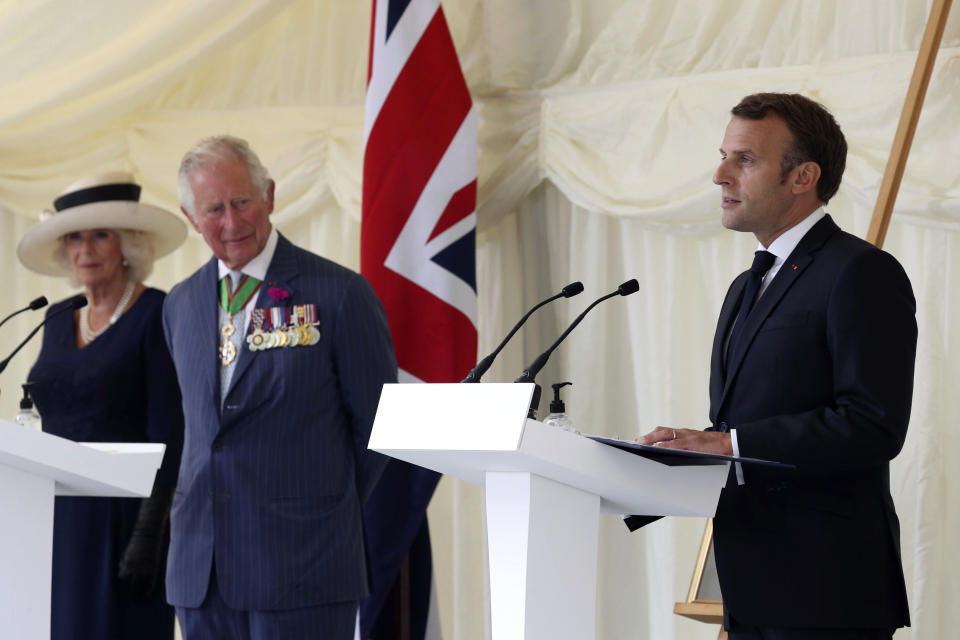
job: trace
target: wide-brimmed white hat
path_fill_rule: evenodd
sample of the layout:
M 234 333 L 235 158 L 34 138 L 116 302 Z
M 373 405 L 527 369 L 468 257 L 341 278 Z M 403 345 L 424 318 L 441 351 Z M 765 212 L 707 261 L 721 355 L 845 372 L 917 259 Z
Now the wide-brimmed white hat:
M 179 217 L 168 211 L 155 206 L 139 202 L 141 187 L 134 183 L 132 174 L 124 172 L 110 172 L 83 179 L 72 184 L 54 201 L 55 212 L 46 211 L 38 223 L 28 230 L 18 244 L 17 255 L 23 265 L 31 270 L 42 274 L 59 276 L 70 275 L 70 271 L 56 261 L 54 256 L 61 238 L 68 233 L 93 229 L 126 229 L 152 233 L 154 241 L 155 259 L 168 254 L 183 242 L 187 234 L 186 225 Z

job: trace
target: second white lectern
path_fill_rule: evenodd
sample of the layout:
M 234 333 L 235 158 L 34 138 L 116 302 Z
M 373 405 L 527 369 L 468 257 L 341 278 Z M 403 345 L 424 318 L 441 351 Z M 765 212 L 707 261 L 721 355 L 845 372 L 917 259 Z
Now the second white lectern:
M 713 517 L 730 462 L 710 459 L 691 466 L 669 466 L 526 418 L 534 384 L 484 384 L 402 384 L 384 385 L 369 445 L 373 450 L 480 485 L 485 486 L 493 639 L 498 640 L 528 639 L 587 640 L 595 638 L 595 628 L 599 513 Z
M 48 640 L 50 636 L 50 616 L 54 495 L 80 496 L 149 497 L 165 448 L 163 444 L 79 443 L 0 420 L 0 579 L 0 621 L 3 637 L 25 640 Z

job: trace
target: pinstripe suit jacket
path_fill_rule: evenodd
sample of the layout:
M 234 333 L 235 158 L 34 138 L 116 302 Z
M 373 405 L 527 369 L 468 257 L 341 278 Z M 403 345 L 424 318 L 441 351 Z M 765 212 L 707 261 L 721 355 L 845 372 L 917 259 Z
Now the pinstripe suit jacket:
M 242 347 L 231 382 L 221 409 L 217 349 L 217 262 L 215 258 L 170 292 L 163 307 L 164 330 L 183 394 L 185 444 L 171 517 L 171 542 L 167 573 L 168 600 L 176 606 L 199 607 L 205 597 L 214 557 L 219 589 L 227 605 L 240 610 L 288 609 L 362 598 L 368 591 L 361 508 L 385 465 L 385 458 L 366 449 L 382 385 L 396 380 L 396 363 L 384 310 L 366 280 L 360 275 L 291 244 L 281 235 L 255 306 L 266 307 L 316 303 L 321 338 L 319 344 L 254 352 Z M 291 297 L 276 303 L 267 293 L 268 285 L 288 290 Z

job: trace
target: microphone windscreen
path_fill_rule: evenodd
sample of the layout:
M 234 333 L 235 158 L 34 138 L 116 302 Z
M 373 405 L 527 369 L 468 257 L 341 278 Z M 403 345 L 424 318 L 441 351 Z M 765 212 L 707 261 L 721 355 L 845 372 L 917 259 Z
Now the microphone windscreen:
M 71 301 L 70 306 L 75 310 L 87 306 L 88 302 L 87 298 L 81 294 L 74 297 Z
M 572 297 L 584 291 L 584 285 L 579 281 L 567 285 L 563 288 L 561 292 L 563 296 L 567 298 Z
M 618 293 L 622 296 L 629 295 L 638 291 L 639 287 L 638 281 L 636 279 L 632 279 L 621 284 L 618 288 Z
M 48 301 L 45 296 L 41 296 L 30 302 L 29 307 L 32 310 L 36 310 L 41 308 L 47 305 Z

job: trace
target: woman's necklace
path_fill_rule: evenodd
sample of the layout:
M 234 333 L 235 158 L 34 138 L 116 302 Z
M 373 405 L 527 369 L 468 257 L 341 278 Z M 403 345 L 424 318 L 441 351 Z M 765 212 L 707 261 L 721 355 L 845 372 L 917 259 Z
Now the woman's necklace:
M 91 330 L 88 319 L 90 306 L 89 305 L 82 307 L 79 312 L 79 327 L 82 340 L 86 344 L 90 343 L 111 326 L 119 319 L 130 300 L 135 289 L 135 284 L 132 279 L 128 279 L 125 289 L 114 311 L 110 317 L 108 322 L 99 329 L 95 331 Z

